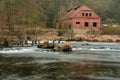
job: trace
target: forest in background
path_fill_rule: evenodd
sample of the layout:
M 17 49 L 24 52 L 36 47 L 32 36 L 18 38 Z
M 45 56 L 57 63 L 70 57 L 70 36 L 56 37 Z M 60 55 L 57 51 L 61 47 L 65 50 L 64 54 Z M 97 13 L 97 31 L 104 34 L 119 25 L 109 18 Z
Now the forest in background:
M 61 17 L 66 14 L 67 10 L 74 7 L 79 5 L 80 6 L 86 5 L 92 9 L 101 17 L 102 23 L 107 23 L 107 22 L 111 23 L 115 23 L 116 24 L 120 23 L 120 0 L 0 0 L 0 27 L 4 26 L 23 25 L 28 25 L 32 26 L 39 25 L 40 27 L 53 28 L 55 27 L 55 23 L 54 25 L 55 20 Z

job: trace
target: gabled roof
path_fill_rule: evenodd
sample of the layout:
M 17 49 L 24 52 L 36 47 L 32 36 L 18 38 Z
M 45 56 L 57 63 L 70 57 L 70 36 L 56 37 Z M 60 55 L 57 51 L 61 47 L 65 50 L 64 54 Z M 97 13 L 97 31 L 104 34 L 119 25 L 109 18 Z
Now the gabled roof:
M 80 6 L 80 10 L 85 11 L 83 10 L 87 11 L 91 11 L 93 9 L 91 9 L 86 6 L 82 6 L 81 8 Z
M 67 14 L 62 18 L 66 19 L 76 17 L 77 14 L 81 12 L 82 14 L 82 11 L 88 11 L 94 13 L 94 17 L 93 15 L 92 18 L 100 18 L 94 11 L 86 6 L 81 6 L 83 7 L 78 6 L 72 9 L 68 10 Z M 78 17 L 83 17 L 79 15 Z

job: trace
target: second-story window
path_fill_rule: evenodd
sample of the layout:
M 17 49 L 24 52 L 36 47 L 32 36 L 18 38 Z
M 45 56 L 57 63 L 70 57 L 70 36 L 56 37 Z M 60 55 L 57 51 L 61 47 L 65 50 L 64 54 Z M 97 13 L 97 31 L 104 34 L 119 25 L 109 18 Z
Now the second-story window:
M 86 16 L 88 16 L 88 13 L 86 13 Z
M 84 16 L 84 13 L 82 13 L 82 16 Z
M 92 16 L 91 12 L 90 14 L 89 12 L 89 16 Z

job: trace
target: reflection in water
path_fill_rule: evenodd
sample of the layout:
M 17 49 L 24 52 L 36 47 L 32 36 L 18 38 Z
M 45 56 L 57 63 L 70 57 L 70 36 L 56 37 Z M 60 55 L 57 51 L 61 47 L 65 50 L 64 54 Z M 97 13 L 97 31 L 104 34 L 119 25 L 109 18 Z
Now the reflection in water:
M 102 65 L 103 64 L 107 64 L 109 63 L 93 61 L 88 61 L 70 62 L 57 62 L 53 63 L 41 64 L 36 62 L 32 63 L 29 62 L 33 61 L 32 62 L 36 60 L 43 60 L 39 58 L 27 57 L 8 57 L 0 56 L 0 79 L 11 80 L 17 79 L 28 80 L 35 80 L 39 79 L 44 80 L 107 80 L 114 79 L 118 78 L 119 80 L 120 72 L 120 66 L 116 66 Z M 111 64 L 113 64 L 112 62 Z
M 35 48 L 37 47 L 13 48 L 8 48 L 0 49 L 0 80 L 120 80 L 120 44 L 116 43 L 98 43 L 78 42 L 73 42 L 73 52 L 70 53 L 56 52 L 50 50 Z

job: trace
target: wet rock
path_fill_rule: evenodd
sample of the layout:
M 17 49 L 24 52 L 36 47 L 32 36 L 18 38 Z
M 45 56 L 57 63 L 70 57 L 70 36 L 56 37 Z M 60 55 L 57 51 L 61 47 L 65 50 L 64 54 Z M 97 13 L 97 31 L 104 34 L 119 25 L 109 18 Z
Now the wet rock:
M 86 44 L 82 44 L 82 46 L 86 46 L 84 45 L 90 46 L 90 44 L 88 43 L 84 43 Z
M 107 47 L 100 47 L 100 49 L 105 49 Z
M 40 44 L 36 47 L 41 48 L 52 48 L 53 49 L 55 45 L 53 40 L 53 43 L 49 43 L 49 41 L 47 40 L 43 40 L 43 43 Z
M 62 52 L 72 51 L 72 45 L 71 44 L 66 42 L 66 43 L 55 45 L 57 46 L 53 49 L 56 51 L 64 51 Z

